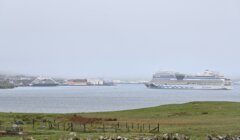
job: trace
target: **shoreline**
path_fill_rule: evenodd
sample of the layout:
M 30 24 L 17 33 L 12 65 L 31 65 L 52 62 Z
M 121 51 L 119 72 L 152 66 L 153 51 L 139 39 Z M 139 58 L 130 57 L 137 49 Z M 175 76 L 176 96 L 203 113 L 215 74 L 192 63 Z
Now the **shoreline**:
M 79 112 L 63 113 L 47 113 L 35 112 L 37 113 L 33 112 L 34 113 L 28 112 L 0 112 L 0 114 L 33 114 L 37 115 L 41 114 L 52 115 L 67 115 L 80 114 L 84 114 L 101 113 L 107 113 L 116 112 L 129 111 L 140 110 L 154 108 L 166 106 L 177 105 L 175 106 L 179 105 L 180 106 L 185 104 L 198 103 L 240 103 L 240 102 L 232 101 L 192 101 L 190 102 L 180 103 L 166 104 L 154 106 L 148 107 L 139 108 L 131 109 L 116 110 L 110 111 L 112 110 L 108 111 L 102 111 L 86 112 Z

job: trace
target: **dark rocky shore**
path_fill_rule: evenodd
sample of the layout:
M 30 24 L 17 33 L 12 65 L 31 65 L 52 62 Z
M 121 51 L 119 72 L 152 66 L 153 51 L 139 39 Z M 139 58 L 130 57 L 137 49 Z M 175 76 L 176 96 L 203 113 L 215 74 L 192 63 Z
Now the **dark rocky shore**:
M 190 137 L 183 134 L 177 134 L 179 133 L 173 134 L 166 134 L 150 136 L 139 136 L 128 138 L 129 137 L 120 136 L 112 137 L 104 136 L 100 136 L 97 138 L 92 138 L 90 137 L 86 138 L 82 138 L 78 137 L 76 133 L 72 132 L 70 134 L 59 139 L 60 140 L 191 140 L 191 138 Z M 206 140 L 240 140 L 240 136 L 229 136 L 231 135 L 222 136 L 218 135 L 220 136 L 208 136 L 207 135 Z M 36 140 L 32 137 L 25 137 L 21 139 L 24 140 Z M 43 140 L 50 140 L 47 137 Z

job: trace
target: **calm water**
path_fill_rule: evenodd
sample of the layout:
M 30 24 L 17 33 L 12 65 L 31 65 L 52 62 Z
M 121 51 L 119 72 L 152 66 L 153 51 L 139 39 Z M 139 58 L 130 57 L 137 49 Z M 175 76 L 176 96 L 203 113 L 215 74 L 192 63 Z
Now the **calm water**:
M 0 112 L 33 112 L 56 113 L 85 112 L 107 111 L 131 109 L 155 106 L 166 104 L 179 103 L 183 103 L 193 101 L 235 101 L 240 102 L 240 86 L 235 86 L 233 90 L 172 90 L 150 89 L 147 88 L 143 85 L 116 85 L 118 86 L 83 87 L 85 86 L 79 87 L 24 87 L 12 89 L 0 89 Z

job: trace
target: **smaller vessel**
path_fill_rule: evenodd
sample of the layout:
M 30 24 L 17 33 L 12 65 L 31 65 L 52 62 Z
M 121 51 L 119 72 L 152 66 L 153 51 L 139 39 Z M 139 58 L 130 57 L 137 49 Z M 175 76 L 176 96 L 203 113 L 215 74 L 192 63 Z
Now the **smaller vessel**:
M 185 74 L 177 72 L 163 71 L 159 72 L 154 74 L 152 80 L 149 82 L 145 84 L 148 88 L 167 89 L 195 89 L 204 90 L 202 89 L 209 90 L 228 90 L 232 89 L 232 82 L 230 79 L 226 78 L 222 75 L 220 73 L 211 71 L 209 70 L 205 70 L 203 73 L 192 75 Z
M 39 77 L 37 78 L 30 83 L 30 86 L 40 87 L 51 86 L 56 86 L 60 84 L 51 78 L 45 77 Z

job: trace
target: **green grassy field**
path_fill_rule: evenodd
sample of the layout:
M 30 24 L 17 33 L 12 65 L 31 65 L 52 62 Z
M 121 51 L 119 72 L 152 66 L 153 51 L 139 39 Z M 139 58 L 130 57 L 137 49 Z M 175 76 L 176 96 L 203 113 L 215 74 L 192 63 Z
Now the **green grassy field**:
M 240 135 L 240 103 L 232 102 L 193 102 L 189 103 L 181 104 L 164 105 L 156 107 L 132 110 L 121 111 L 107 112 L 85 113 L 76 114 L 89 118 L 116 118 L 118 122 L 138 123 L 145 124 L 160 124 L 160 130 L 159 134 L 168 133 L 181 133 L 191 137 L 191 139 L 206 139 L 206 135 Z M 67 118 L 74 114 L 34 114 L 4 113 L 0 113 L 0 122 L 2 122 L 2 125 L 9 125 L 14 119 L 17 120 L 29 121 L 33 118 Z M 47 130 L 33 129 L 31 124 L 25 124 L 24 127 L 24 131 L 28 132 L 28 134 L 38 139 L 42 139 L 46 137 L 53 140 L 57 139 L 62 135 L 67 134 L 70 132 L 55 130 Z M 104 132 L 90 132 L 84 133 L 82 132 L 77 134 L 81 137 L 98 137 L 99 135 L 114 136 L 121 135 L 125 136 L 130 137 L 141 135 L 155 135 L 150 133 L 145 132 L 141 133 L 137 132 Z M 1 140 L 13 140 L 21 138 L 16 136 L 15 137 L 11 136 L 12 137 L 0 137 Z

